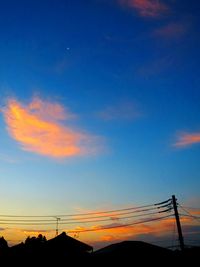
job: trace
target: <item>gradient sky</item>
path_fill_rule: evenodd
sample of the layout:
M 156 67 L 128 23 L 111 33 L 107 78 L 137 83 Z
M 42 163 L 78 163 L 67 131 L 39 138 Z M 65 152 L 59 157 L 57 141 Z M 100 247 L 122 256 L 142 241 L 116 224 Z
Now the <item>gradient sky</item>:
M 172 194 L 176 194 L 180 202 L 199 207 L 200 197 L 200 70 L 199 66 L 200 52 L 200 37 L 199 33 L 200 13 L 200 3 L 195 0 L 108 0 L 17 0 L 2 0 L 0 4 L 0 31 L 1 35 L 0 50 L 0 182 L 0 214 L 39 215 L 122 208 L 127 206 L 158 202 L 169 198 Z M 113 240 L 109 236 L 101 241 Z M 4 236 L 5 229 L 1 228 Z

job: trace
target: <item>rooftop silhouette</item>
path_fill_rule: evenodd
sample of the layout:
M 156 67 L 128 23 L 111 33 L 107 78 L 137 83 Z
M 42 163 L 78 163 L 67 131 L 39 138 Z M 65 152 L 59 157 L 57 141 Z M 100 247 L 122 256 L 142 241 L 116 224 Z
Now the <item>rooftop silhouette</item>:
M 63 233 L 51 239 L 47 240 L 46 237 L 40 234 L 38 237 L 29 237 L 23 242 L 13 246 L 9 247 L 6 240 L 2 237 L 0 239 L 0 263 L 6 265 L 15 264 L 19 264 L 22 266 L 27 266 L 27 263 L 32 264 L 35 266 L 46 266 L 46 264 L 62 264 L 65 266 L 69 266 L 69 264 L 79 263 L 85 266 L 100 266 L 110 264 L 121 264 L 126 265 L 134 263 L 146 264 L 156 266 L 160 266 L 161 262 L 166 264 L 177 263 L 189 263 L 194 262 L 199 259 L 200 247 L 190 248 L 183 251 L 174 251 L 148 243 L 139 241 L 125 241 L 113 244 L 93 252 L 93 247 L 67 235 L 64 231 Z

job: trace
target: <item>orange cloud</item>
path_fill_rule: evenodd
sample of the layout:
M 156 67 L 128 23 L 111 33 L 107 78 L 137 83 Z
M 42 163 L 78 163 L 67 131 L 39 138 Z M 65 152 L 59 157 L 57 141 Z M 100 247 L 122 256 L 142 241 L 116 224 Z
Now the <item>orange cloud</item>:
M 86 236 L 95 242 L 104 241 L 102 242 L 107 242 L 134 239 L 144 235 L 147 236 L 162 237 L 168 235 L 174 229 L 175 223 L 175 217 L 165 218 L 164 220 L 138 224 L 125 226 L 122 224 L 115 224 L 93 225 L 89 227 L 77 227 L 72 229 L 67 232 L 70 234 L 75 234 L 73 233 L 81 234 L 85 234 L 82 237 Z M 181 216 L 181 224 L 184 226 L 192 226 L 193 222 L 192 218 L 185 216 Z
M 112 235 L 105 235 L 101 237 L 101 241 L 102 241 L 108 242 L 113 241 L 117 239 Z
M 22 230 L 22 232 L 26 235 L 38 236 L 40 234 L 48 234 L 53 231 L 47 230 L 36 230 L 32 229 L 34 230 L 28 229 L 25 230 Z
M 137 235 L 143 233 L 149 233 L 153 230 L 157 229 L 158 225 L 165 229 L 169 227 L 174 221 L 174 218 L 166 218 L 162 221 L 157 222 L 153 222 L 139 223 L 139 221 L 135 224 L 132 225 L 131 222 L 126 222 L 128 223 L 124 225 L 123 223 L 99 224 L 93 225 L 89 227 L 81 227 L 83 226 L 76 227 L 68 231 L 69 233 L 80 232 L 94 232 L 98 231 L 99 232 L 108 234 L 127 235 Z M 184 220 L 189 220 L 187 216 Z
M 163 239 L 167 237 L 165 236 L 171 235 L 172 230 L 176 227 L 175 220 L 175 218 L 171 217 L 173 218 L 166 218 L 166 219 L 162 221 L 145 224 L 142 224 L 138 225 L 119 228 L 115 228 L 107 230 L 104 231 L 99 237 L 98 241 L 95 242 L 97 243 L 100 241 L 104 243 L 109 242 L 117 242 L 125 240 L 134 240 L 141 239 L 141 236 L 144 240 L 145 242 L 145 236 L 147 239 L 149 235 L 149 237 L 154 237 L 155 241 L 158 237 Z M 192 218 L 186 217 L 181 217 L 181 223 L 183 227 L 185 226 L 191 228 L 192 230 L 192 227 L 193 223 Z
M 176 147 L 184 147 L 192 145 L 198 143 L 200 143 L 200 132 L 196 132 L 198 133 L 183 133 L 179 136 L 177 142 L 173 145 Z
M 24 105 L 14 99 L 8 100 L 7 105 L 3 112 L 9 134 L 14 139 L 20 144 L 23 150 L 34 152 L 46 156 L 58 158 L 61 158 L 86 154 L 90 151 L 88 150 L 89 142 L 92 147 L 91 141 L 94 141 L 94 137 L 88 135 L 79 131 L 72 129 L 61 124 L 59 121 L 74 118 L 74 115 L 68 112 L 65 112 L 63 107 L 57 103 L 46 102 L 38 98 L 34 98 L 29 105 Z
M 164 13 L 169 9 L 165 4 L 158 0 L 119 0 L 119 2 L 123 5 L 127 6 L 136 10 L 139 14 L 140 15 L 144 17 L 158 17 Z

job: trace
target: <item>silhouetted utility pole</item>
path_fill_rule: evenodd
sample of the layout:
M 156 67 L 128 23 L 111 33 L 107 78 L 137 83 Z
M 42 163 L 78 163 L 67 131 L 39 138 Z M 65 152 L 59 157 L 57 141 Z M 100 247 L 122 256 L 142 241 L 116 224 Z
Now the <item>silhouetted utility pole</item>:
M 61 219 L 58 217 L 56 217 L 56 236 L 58 236 L 58 221 Z
M 178 211 L 177 204 L 177 200 L 175 196 L 176 195 L 172 195 L 172 202 L 174 210 L 175 216 L 177 227 L 179 237 L 179 241 L 181 250 L 184 250 L 184 241 L 182 233 L 181 225 Z

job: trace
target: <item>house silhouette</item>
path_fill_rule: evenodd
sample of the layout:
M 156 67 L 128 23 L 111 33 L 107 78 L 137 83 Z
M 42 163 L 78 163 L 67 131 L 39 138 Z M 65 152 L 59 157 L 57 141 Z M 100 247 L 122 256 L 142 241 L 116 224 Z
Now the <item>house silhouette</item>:
M 28 237 L 25 242 L 20 243 L 11 247 L 7 247 L 7 243 L 4 238 L 0 238 L 0 266 L 12 266 L 16 265 L 25 266 L 44 266 L 53 265 L 57 266 L 61 265 L 68 266 L 73 266 L 79 264 L 82 266 L 107 266 L 120 265 L 124 266 L 135 265 L 154 266 L 169 265 L 173 263 L 178 266 L 188 264 L 188 266 L 199 261 L 200 247 L 187 248 L 183 251 L 176 250 L 174 251 L 148 243 L 139 241 L 124 241 L 107 246 L 94 252 L 93 251 L 93 247 L 71 237 L 64 232 L 59 235 L 49 240 L 46 240 L 45 236 L 40 235 L 37 237 Z
M 90 253 L 93 251 L 93 247 L 80 241 L 69 236 L 64 232 L 59 235 L 49 240 L 45 243 L 45 246 L 48 251 L 54 251 L 54 253 L 64 253 L 69 256 L 75 254 L 82 254 Z
M 6 264 L 9 266 L 12 264 L 20 264 L 20 266 L 27 266 L 27 262 L 28 263 L 35 266 L 45 266 L 48 264 L 62 264 L 64 260 L 64 262 L 68 262 L 69 265 L 75 260 L 82 263 L 88 261 L 90 255 L 93 250 L 93 247 L 73 238 L 69 236 L 64 232 L 59 235 L 49 240 L 45 240 L 47 239 L 41 235 L 37 237 L 27 237 L 26 241 L 8 248 L 4 254 L 0 256 L 0 264 Z

